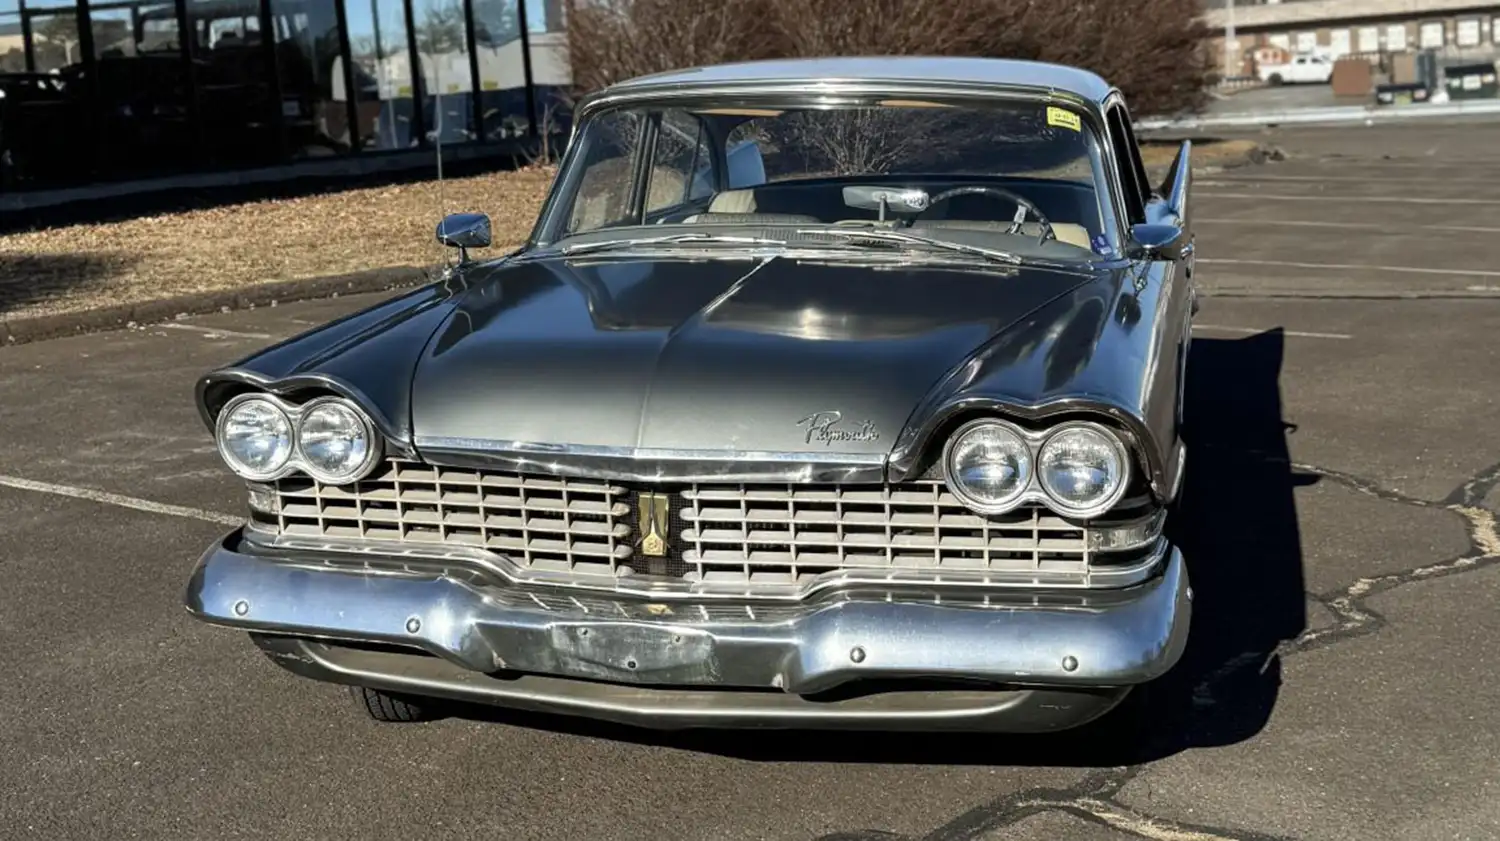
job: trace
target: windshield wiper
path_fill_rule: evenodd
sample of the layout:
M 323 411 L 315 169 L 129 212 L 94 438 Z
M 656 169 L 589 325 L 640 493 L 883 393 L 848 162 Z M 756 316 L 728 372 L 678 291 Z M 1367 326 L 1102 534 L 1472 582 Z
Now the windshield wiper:
M 581 243 L 559 248 L 558 253 L 567 255 L 634 246 L 646 246 L 662 244 L 694 244 L 698 243 L 767 246 L 786 246 L 786 241 L 760 237 L 725 235 L 695 232 L 643 238 L 630 238 Z
M 931 238 L 894 230 L 856 229 L 811 229 L 797 231 L 797 234 L 840 237 L 852 242 L 859 241 L 917 245 L 983 257 L 987 259 L 1012 265 L 1020 265 L 1023 261 L 1021 257 L 1010 252 Z

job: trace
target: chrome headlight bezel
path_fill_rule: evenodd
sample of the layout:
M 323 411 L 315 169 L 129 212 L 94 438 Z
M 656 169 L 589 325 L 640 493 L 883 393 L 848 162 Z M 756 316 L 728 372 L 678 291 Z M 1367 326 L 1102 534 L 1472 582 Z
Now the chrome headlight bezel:
M 966 422 L 953 431 L 945 443 L 941 455 L 941 468 L 944 481 L 950 492 L 973 512 L 989 515 L 998 515 L 1013 510 L 1025 502 L 1035 483 L 1035 463 L 1036 451 L 1025 430 L 1009 422 L 996 418 L 981 418 Z M 966 436 L 982 428 L 993 428 L 1015 437 L 1021 444 L 1026 453 L 1027 465 L 1026 475 L 1018 490 L 1000 502 L 986 502 L 975 497 L 954 477 L 953 460 L 956 445 Z
M 216 449 L 220 457 L 234 474 L 251 481 L 268 481 L 286 474 L 288 466 L 296 457 L 296 428 L 294 420 L 287 413 L 281 401 L 270 399 L 268 395 L 253 392 L 235 396 L 224 405 L 215 420 L 214 435 Z M 225 444 L 225 427 L 235 411 L 249 403 L 264 403 L 277 413 L 287 425 L 287 454 L 273 469 L 262 471 L 253 471 L 230 454 Z
M 320 396 L 301 404 L 292 403 L 276 395 L 265 392 L 249 392 L 232 397 L 220 410 L 215 420 L 215 443 L 221 458 L 235 474 L 251 482 L 270 483 L 299 472 L 322 484 L 345 485 L 359 481 L 371 473 L 384 456 L 384 440 L 376 428 L 370 416 L 354 401 L 341 396 Z M 252 473 L 240 469 L 236 462 L 225 456 L 222 434 L 225 422 L 235 408 L 252 400 L 264 401 L 277 409 L 287 420 L 291 430 L 290 455 L 275 471 Z M 349 409 L 358 418 L 370 443 L 365 456 L 357 470 L 345 477 L 334 476 L 313 466 L 306 458 L 302 448 L 301 433 L 303 418 L 312 408 L 334 401 Z
M 1044 494 L 1048 504 L 1053 510 L 1062 515 L 1079 519 L 1090 519 L 1110 511 L 1124 495 L 1131 477 L 1129 453 L 1119 436 L 1099 424 L 1083 421 L 1073 421 L 1061 424 L 1048 430 L 1036 453 L 1035 482 Z M 1097 503 L 1085 507 L 1073 506 L 1057 497 L 1046 485 L 1042 476 L 1043 454 L 1056 437 L 1062 433 L 1079 428 L 1097 435 L 1110 447 L 1120 465 L 1119 476 L 1114 488 Z
M 342 485 L 356 482 L 369 474 L 383 454 L 379 438 L 370 417 L 352 401 L 344 397 L 326 396 L 313 399 L 300 406 L 294 420 L 294 453 L 300 469 L 316 481 L 331 485 Z M 315 466 L 304 450 L 303 429 L 307 417 L 316 409 L 327 405 L 336 405 L 349 411 L 361 426 L 368 445 L 365 456 L 354 470 L 347 475 L 335 475 Z
M 1071 519 L 1088 520 L 1102 515 L 1113 509 L 1125 495 L 1133 476 L 1130 451 L 1121 435 L 1103 424 L 1082 420 L 1068 421 L 1039 430 L 1027 429 L 1001 417 L 983 417 L 970 420 L 955 428 L 944 443 L 940 458 L 941 475 L 948 490 L 971 511 L 986 516 L 1002 515 L 1028 504 L 1041 503 L 1057 514 Z M 1073 507 L 1055 497 L 1043 486 L 1040 475 L 1042 451 L 1053 436 L 1063 431 L 1080 427 L 1101 434 L 1110 444 L 1120 461 L 1121 469 L 1117 486 L 1101 502 L 1086 508 Z M 974 499 L 952 476 L 951 457 L 954 446 L 961 436 L 980 425 L 996 425 L 1020 437 L 1029 448 L 1031 468 L 1023 489 L 1003 504 L 989 505 Z

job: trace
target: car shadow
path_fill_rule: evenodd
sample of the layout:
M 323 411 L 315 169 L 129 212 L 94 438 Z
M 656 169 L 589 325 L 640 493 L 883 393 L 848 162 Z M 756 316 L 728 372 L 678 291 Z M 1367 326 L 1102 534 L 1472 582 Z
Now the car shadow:
M 99 254 L 35 253 L 16 253 L 0 255 L 0 320 L 34 305 L 71 298 L 128 273 L 138 261 L 134 256 L 118 252 L 108 252 Z
M 835 731 L 814 733 L 778 730 L 658 732 L 592 721 L 482 707 L 454 708 L 461 717 L 615 740 L 700 751 L 753 760 L 1112 767 L 1156 760 L 1188 749 L 1231 745 L 1256 735 L 1267 723 L 1280 691 L 1279 645 L 1298 636 L 1306 625 L 1301 543 L 1293 489 L 1318 478 L 1293 472 L 1286 438 L 1296 430 L 1283 419 L 1279 384 L 1284 344 L 1281 330 L 1273 330 L 1236 340 L 1194 338 L 1190 356 L 1184 424 L 1189 453 L 1180 506 L 1170 518 L 1169 535 L 1183 550 L 1195 594 L 1188 650 L 1171 673 L 1097 722 L 1063 733 L 1033 736 Z

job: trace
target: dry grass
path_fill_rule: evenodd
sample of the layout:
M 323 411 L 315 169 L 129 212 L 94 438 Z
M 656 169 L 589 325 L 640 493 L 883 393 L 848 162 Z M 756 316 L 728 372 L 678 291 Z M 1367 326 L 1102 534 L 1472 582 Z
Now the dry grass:
M 514 247 L 526 238 L 552 179 L 552 171 L 538 168 L 444 181 L 440 211 L 438 185 L 433 182 L 354 190 L 293 199 L 273 200 L 0 236 L 0 319 L 56 314 L 165 298 L 186 293 L 224 290 L 265 282 L 335 275 L 399 266 L 436 266 L 448 257 L 432 236 L 440 212 L 483 211 L 491 215 L 496 252 Z M 1194 165 L 1205 166 L 1243 158 L 1256 145 L 1248 140 L 1196 145 Z M 1143 151 L 1148 168 L 1166 168 L 1176 153 L 1176 147 L 1147 144 Z
M 89 225 L 79 225 L 0 236 L 0 317 L 13 318 L 73 311 L 272 281 L 344 274 L 368 269 L 438 265 L 447 257 L 432 235 L 441 212 L 482 211 L 491 215 L 496 250 L 519 245 L 529 233 L 553 174 L 548 170 L 528 169 L 443 182 L 441 210 L 436 182 L 353 190 L 291 199 L 263 201 Z
M 1191 156 L 1194 168 L 1217 165 L 1242 160 L 1258 146 L 1256 142 L 1249 140 L 1233 140 L 1229 141 L 1205 142 L 1195 141 Z M 1172 164 L 1178 153 L 1178 144 L 1142 143 L 1142 162 L 1148 168 L 1166 168 Z

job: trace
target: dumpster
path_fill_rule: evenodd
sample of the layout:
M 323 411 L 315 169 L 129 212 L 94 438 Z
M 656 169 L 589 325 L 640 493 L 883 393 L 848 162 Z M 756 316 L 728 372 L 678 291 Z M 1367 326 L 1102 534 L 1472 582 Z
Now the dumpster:
M 1491 62 L 1481 62 L 1445 66 L 1444 71 L 1446 91 L 1450 100 L 1471 99 L 1490 99 L 1500 96 L 1500 82 L 1497 82 L 1497 66 Z
M 1429 101 L 1429 90 L 1423 83 L 1407 83 L 1405 84 L 1382 84 L 1375 88 L 1377 105 L 1403 105 Z

